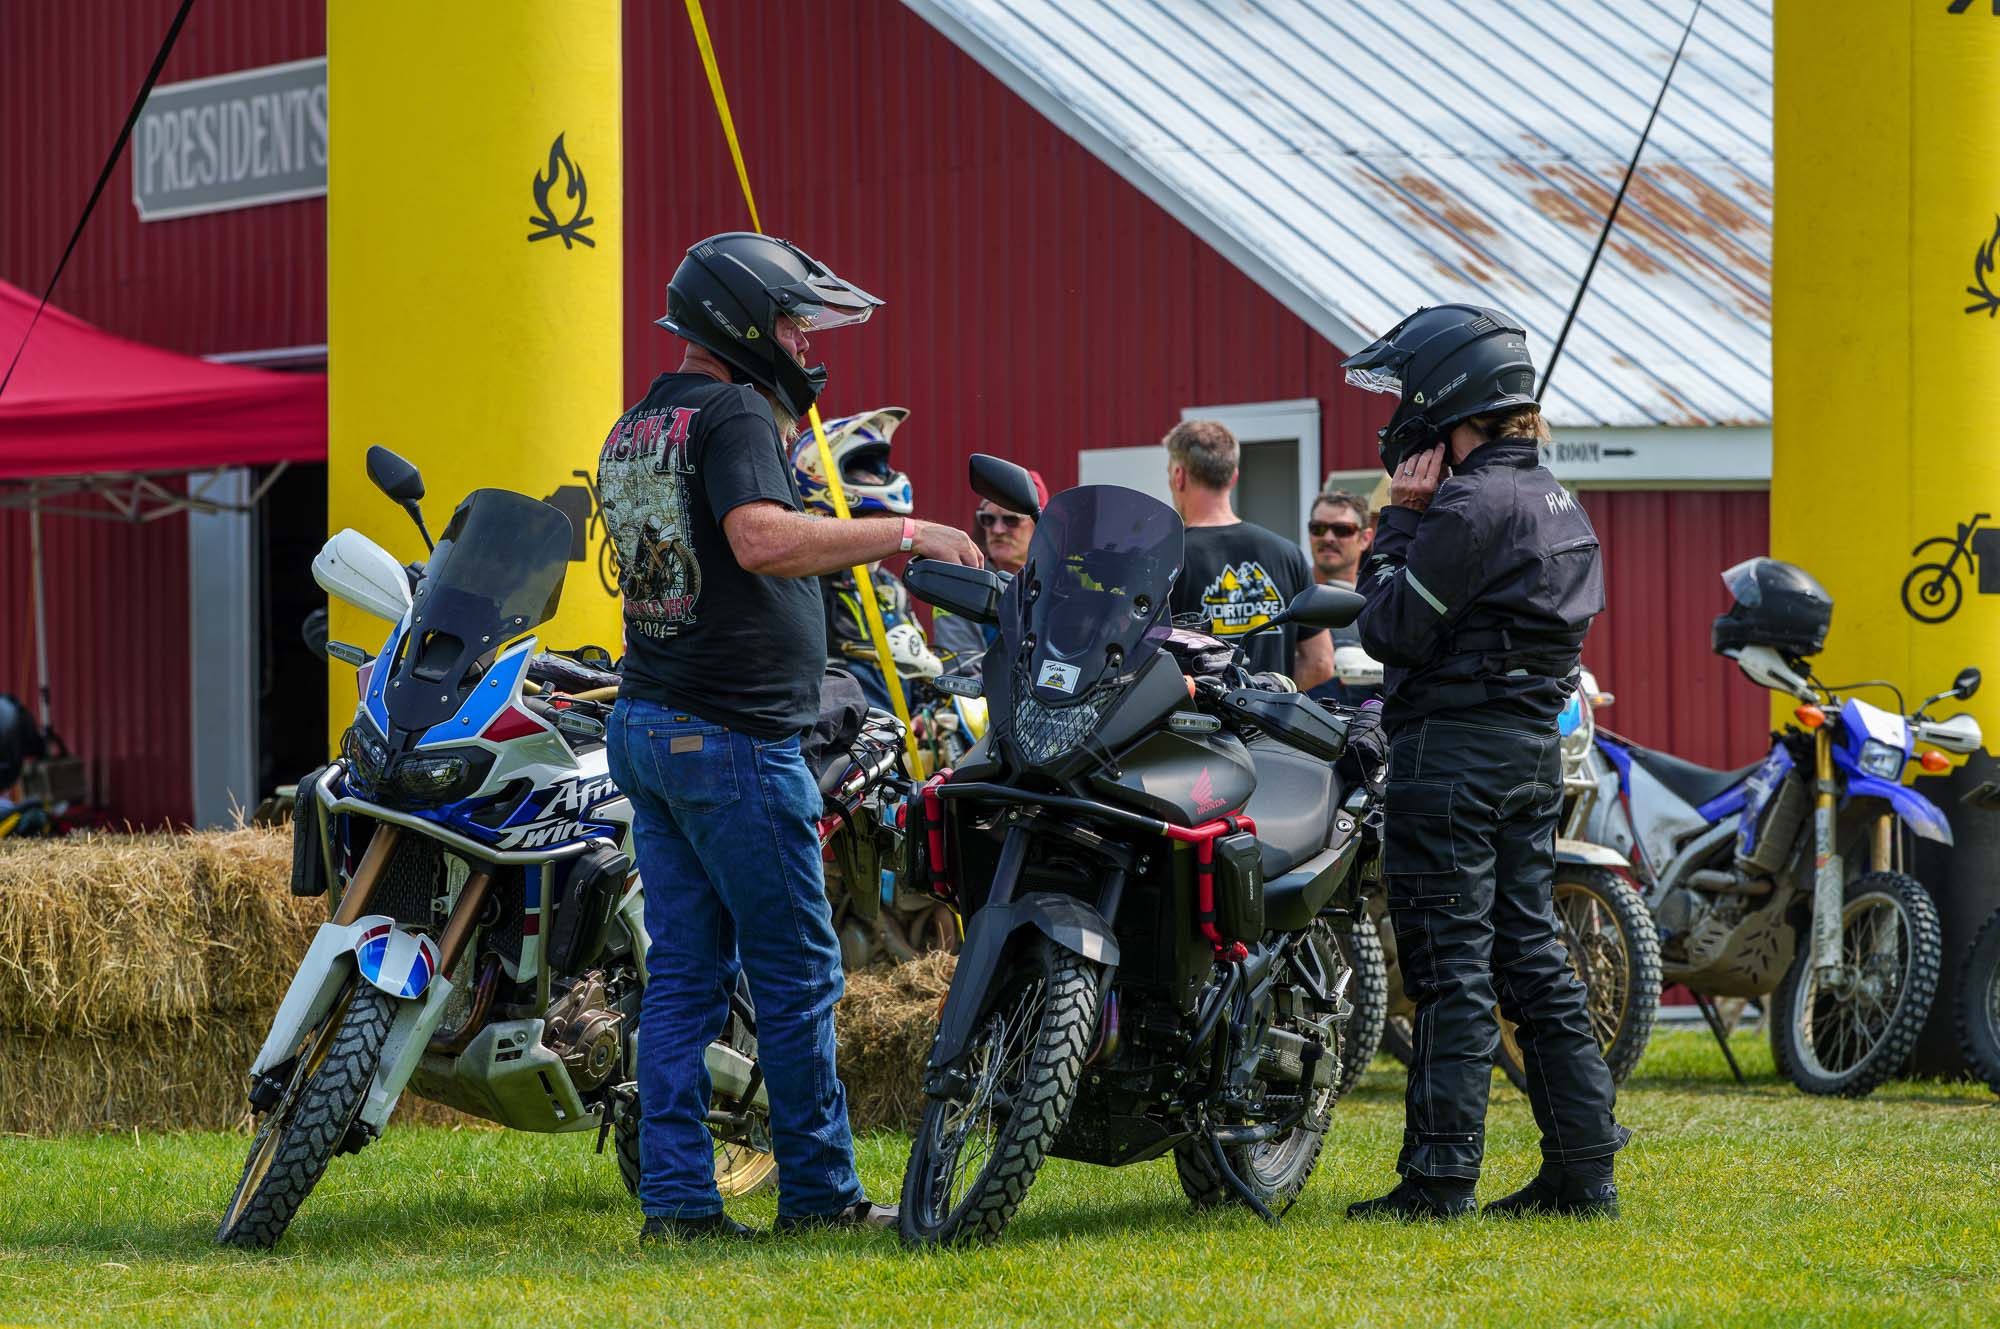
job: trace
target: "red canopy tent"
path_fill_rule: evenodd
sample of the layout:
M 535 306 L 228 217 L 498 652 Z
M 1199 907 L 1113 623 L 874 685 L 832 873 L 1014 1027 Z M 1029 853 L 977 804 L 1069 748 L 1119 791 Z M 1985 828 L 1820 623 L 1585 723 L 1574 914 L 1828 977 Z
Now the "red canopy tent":
M 210 362 L 115 337 L 51 306 L 44 310 L 0 403 L 0 481 L 113 473 L 129 476 L 325 458 L 328 443 L 325 375 L 280 373 Z M 0 281 L 0 353 L 11 359 L 34 313 L 36 298 Z
M 44 727 L 50 723 L 48 647 L 41 520 L 45 512 L 142 524 L 180 512 L 242 511 L 256 504 L 278 472 L 294 461 L 324 461 L 327 451 L 326 378 L 320 373 L 281 373 L 217 363 L 122 339 L 51 306 L 43 309 L 0 401 L 0 508 L 26 509 L 28 516 L 38 709 Z M 0 281 L 0 373 L 28 331 L 38 302 L 29 293 Z M 245 499 L 235 486 L 228 501 L 211 497 L 196 473 L 275 463 L 263 484 Z

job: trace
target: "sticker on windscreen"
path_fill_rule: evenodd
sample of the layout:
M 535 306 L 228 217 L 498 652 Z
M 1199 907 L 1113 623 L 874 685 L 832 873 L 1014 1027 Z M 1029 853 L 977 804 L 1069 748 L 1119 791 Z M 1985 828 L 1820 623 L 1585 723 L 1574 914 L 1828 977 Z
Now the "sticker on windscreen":
M 1069 694 L 1074 692 L 1080 675 L 1080 668 L 1055 661 L 1045 661 L 1037 680 L 1037 686 Z

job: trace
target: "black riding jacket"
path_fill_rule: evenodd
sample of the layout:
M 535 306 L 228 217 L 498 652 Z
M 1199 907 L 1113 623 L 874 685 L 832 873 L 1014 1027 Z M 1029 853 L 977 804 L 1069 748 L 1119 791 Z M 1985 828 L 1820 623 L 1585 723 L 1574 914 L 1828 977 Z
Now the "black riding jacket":
M 1357 622 L 1363 645 L 1384 665 L 1384 721 L 1389 728 L 1436 712 L 1474 709 L 1533 720 L 1554 719 L 1568 698 L 1588 624 L 1605 606 L 1598 540 L 1585 511 L 1542 464 L 1532 439 L 1500 439 L 1479 447 L 1441 483 L 1426 511 L 1385 507 L 1358 589 L 1369 601 Z

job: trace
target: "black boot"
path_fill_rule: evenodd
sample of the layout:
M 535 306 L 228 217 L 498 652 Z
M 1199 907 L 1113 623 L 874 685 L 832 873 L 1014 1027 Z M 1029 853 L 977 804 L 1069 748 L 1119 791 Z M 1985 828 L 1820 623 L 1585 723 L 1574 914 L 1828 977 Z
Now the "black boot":
M 640 1247 L 663 1245 L 671 1242 L 710 1239 L 735 1240 L 753 1237 L 753 1230 L 722 1212 L 695 1218 L 650 1216 L 645 1219 L 639 1238 Z
M 1478 1213 L 1474 1182 L 1455 1178 L 1436 1178 L 1411 1175 L 1405 1177 L 1389 1194 L 1376 1199 L 1357 1202 L 1348 1206 L 1347 1215 L 1350 1219 L 1393 1218 L 1406 1221 L 1446 1219 L 1469 1216 Z
M 1535 1179 L 1516 1192 L 1484 1206 L 1483 1212 L 1489 1216 L 1516 1217 L 1539 1215 L 1615 1218 L 1619 1214 L 1618 1195 L 1609 1158 L 1598 1162 L 1568 1165 L 1545 1163 Z

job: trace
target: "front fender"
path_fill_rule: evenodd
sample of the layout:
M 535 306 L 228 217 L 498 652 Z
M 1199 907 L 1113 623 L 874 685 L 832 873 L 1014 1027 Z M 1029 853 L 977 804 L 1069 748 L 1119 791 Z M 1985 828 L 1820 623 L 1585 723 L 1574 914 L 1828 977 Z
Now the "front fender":
M 371 914 L 346 925 L 330 922 L 320 925 L 279 1007 L 265 1041 L 250 1070 L 255 1077 L 296 1054 L 307 1033 L 324 1019 L 351 975 L 357 972 L 393 997 L 409 999 L 421 996 L 438 970 L 438 952 L 430 939 L 397 929 L 392 917 Z
M 1848 799 L 1874 797 L 1886 800 L 1905 824 L 1919 836 L 1948 846 L 1953 844 L 1953 834 L 1948 821 L 1939 808 L 1924 796 L 1899 783 L 1850 771 L 1844 792 Z
M 1624 855 L 1610 848 L 1586 841 L 1558 837 L 1555 847 L 1555 861 L 1559 864 L 1567 863 L 1602 868 L 1630 876 L 1631 864 Z
M 968 925 L 926 1067 L 933 1069 L 949 1065 L 960 1057 L 977 1023 L 990 1009 L 993 979 L 1025 930 L 1036 930 L 1056 944 L 1084 958 L 1112 968 L 1119 963 L 1120 951 L 1110 925 L 1093 906 L 1067 895 L 1038 891 L 1001 904 L 989 904 L 974 913 Z

